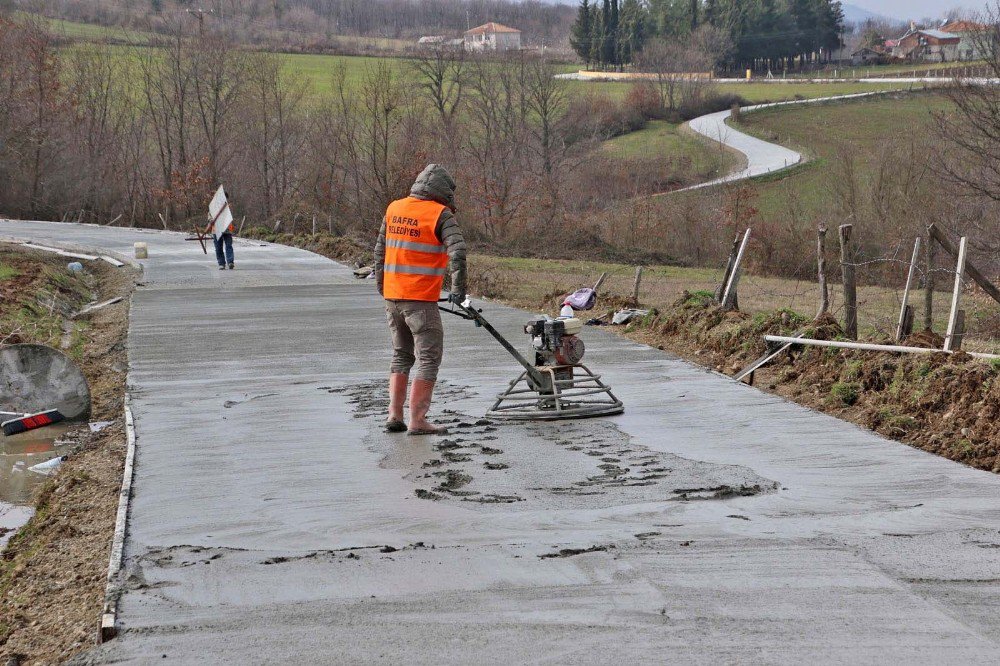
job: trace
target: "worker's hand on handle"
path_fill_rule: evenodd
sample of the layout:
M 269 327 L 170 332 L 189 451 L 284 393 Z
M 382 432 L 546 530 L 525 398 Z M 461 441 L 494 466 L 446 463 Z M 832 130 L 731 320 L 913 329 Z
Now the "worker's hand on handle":
M 465 294 L 450 292 L 447 301 L 455 304 L 462 306 L 465 302 L 467 298 Z

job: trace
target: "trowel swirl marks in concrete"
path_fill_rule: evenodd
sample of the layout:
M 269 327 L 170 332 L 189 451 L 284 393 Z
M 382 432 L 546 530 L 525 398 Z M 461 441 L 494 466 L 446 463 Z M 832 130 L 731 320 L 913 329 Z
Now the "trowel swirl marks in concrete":
M 587 508 L 694 499 L 725 499 L 773 492 L 776 484 L 741 468 L 728 468 L 689 460 L 641 446 L 610 421 L 563 422 L 556 424 L 504 424 L 504 449 L 484 444 L 483 440 L 498 429 L 493 422 L 446 409 L 449 418 L 439 420 L 451 429 L 451 436 L 418 444 L 380 431 L 387 405 L 385 380 L 380 379 L 331 390 L 346 395 L 355 419 L 366 420 L 367 443 L 384 456 L 379 466 L 399 470 L 415 485 L 413 498 L 438 502 L 463 502 L 463 506 L 485 510 L 505 510 L 505 505 L 517 505 L 519 510 L 536 506 L 563 508 Z M 475 397 L 464 387 L 441 382 L 441 396 Z M 702 484 L 708 479 L 715 479 L 719 483 L 693 486 L 692 480 Z

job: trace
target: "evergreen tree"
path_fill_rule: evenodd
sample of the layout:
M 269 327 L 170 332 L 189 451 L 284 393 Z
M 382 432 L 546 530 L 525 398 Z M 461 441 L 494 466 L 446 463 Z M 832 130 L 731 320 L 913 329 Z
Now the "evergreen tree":
M 717 0 L 705 0 L 705 1 L 702 13 L 702 21 L 710 25 L 718 26 L 718 4 Z
M 589 0 L 581 0 L 576 21 L 572 27 L 570 41 L 571 45 L 574 50 L 585 62 L 587 68 L 589 68 L 592 56 L 592 44 L 594 9 L 590 4 Z
M 618 66 L 620 63 L 618 56 L 619 52 L 619 48 L 618 41 L 620 37 L 619 30 L 620 21 L 618 0 L 610 0 L 610 16 L 607 25 L 607 34 L 608 38 L 606 47 L 607 51 L 607 62 L 612 65 Z
M 605 28 L 604 12 L 603 8 L 599 11 L 595 6 L 593 17 L 591 23 L 592 27 L 591 44 L 591 52 L 590 61 L 601 67 L 605 64 L 604 56 Z M 604 0 L 604 5 L 608 5 L 608 0 Z
M 618 63 L 627 64 L 633 62 L 636 55 L 641 50 L 645 40 L 647 31 L 647 17 L 646 10 L 638 0 L 624 0 L 620 12 L 620 21 L 618 43 Z

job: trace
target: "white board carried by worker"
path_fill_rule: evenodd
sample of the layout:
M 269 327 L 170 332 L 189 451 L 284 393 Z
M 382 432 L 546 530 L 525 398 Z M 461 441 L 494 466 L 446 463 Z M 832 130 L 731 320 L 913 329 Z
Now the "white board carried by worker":
M 223 186 L 220 185 L 209 205 L 209 215 L 212 222 L 212 233 L 219 236 L 226 232 L 232 224 L 234 219 Z

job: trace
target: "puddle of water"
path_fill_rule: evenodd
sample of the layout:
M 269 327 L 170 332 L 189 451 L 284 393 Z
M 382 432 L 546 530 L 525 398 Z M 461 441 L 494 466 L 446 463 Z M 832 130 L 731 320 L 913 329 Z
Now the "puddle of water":
M 47 479 L 46 475 L 31 471 L 27 468 L 63 455 L 56 443 L 75 425 L 62 423 L 12 436 L 0 436 L 0 548 L 20 525 L 23 525 L 30 517 L 33 511 L 28 505 L 36 488 Z

